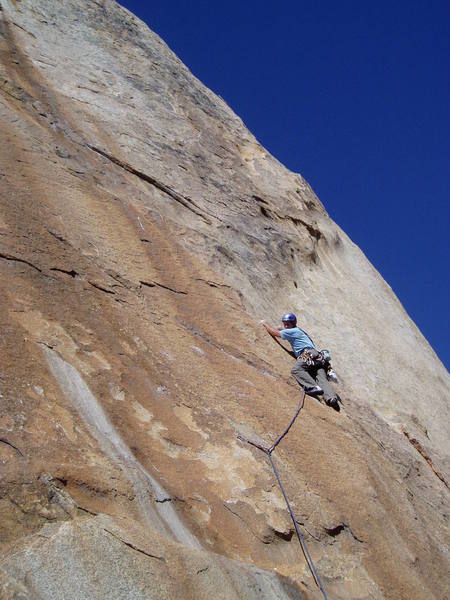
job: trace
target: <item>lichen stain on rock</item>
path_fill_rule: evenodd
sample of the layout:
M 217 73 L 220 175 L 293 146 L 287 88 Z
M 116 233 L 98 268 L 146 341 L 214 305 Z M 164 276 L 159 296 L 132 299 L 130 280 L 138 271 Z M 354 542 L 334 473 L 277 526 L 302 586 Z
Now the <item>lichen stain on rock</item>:
M 259 470 L 259 465 L 249 450 L 243 448 L 235 441 L 233 441 L 231 447 L 221 447 L 207 442 L 197 457 L 207 468 L 205 476 L 211 481 L 220 484 L 220 486 L 225 492 L 227 500 L 232 500 L 236 497 L 240 497 L 241 493 L 254 485 L 256 472 Z
M 70 361 L 74 362 L 82 372 L 88 375 L 103 369 L 110 370 L 111 367 L 107 360 L 97 351 L 82 350 L 83 341 L 79 340 L 75 341 L 65 330 L 59 323 L 46 319 L 40 311 L 35 310 L 17 313 L 15 311 L 12 315 L 29 334 L 34 341 L 56 350 L 60 355 Z
M 195 421 L 192 410 L 190 407 L 183 405 L 176 405 L 173 410 L 174 414 L 192 431 L 199 434 L 202 438 L 207 439 L 209 438 L 209 435 L 200 428 L 198 426 Z
M 45 348 L 51 370 L 58 381 L 64 393 L 73 404 L 89 427 L 92 434 L 98 441 L 102 449 L 113 461 L 117 461 L 133 485 L 137 500 L 143 513 L 149 524 L 162 530 L 166 528 L 181 542 L 198 549 L 201 545 L 182 523 L 172 506 L 163 506 L 159 504 L 169 497 L 162 487 L 146 470 L 133 455 L 131 451 L 118 434 L 103 410 L 76 370 L 69 364 L 64 361 L 52 350 Z M 156 503 L 156 509 L 152 506 L 149 496 L 150 491 L 154 492 Z

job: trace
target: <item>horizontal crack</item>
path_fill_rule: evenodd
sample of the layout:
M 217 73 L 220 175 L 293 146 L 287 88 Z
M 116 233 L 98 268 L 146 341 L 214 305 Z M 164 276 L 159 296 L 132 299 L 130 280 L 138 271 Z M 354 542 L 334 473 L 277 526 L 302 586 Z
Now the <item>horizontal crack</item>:
M 70 277 L 74 278 L 79 274 L 74 270 L 73 269 L 69 271 L 64 269 L 56 268 L 52 268 L 49 270 L 53 271 L 60 272 L 67 275 L 72 276 Z
M 137 289 L 137 286 L 117 273 L 111 270 L 107 270 L 106 272 L 110 278 L 111 277 L 114 280 L 119 284 L 125 288 L 133 291 Z
M 94 512 L 86 508 L 79 505 L 77 505 L 77 509 L 80 511 L 84 512 L 93 516 L 97 516 L 99 514 L 98 512 Z
M 218 288 L 222 287 L 230 289 L 234 291 L 235 290 L 231 286 L 226 284 L 220 283 L 214 281 L 201 278 L 196 278 L 196 281 L 199 281 L 205 283 L 211 287 Z
M 147 287 L 160 287 L 175 293 L 180 294 L 187 295 L 187 292 L 182 290 L 178 290 L 165 285 L 154 281 L 152 282 L 148 282 L 141 280 L 140 279 L 139 283 Z
M 154 555 L 143 550 L 139 548 L 130 542 L 127 542 L 109 530 L 105 528 L 104 527 L 104 531 L 108 533 L 121 542 L 127 546 L 140 553 L 144 554 L 145 556 L 166 562 L 166 559 L 162 556 Z
M 24 259 L 23 259 L 7 254 L 0 253 L 0 258 L 10 261 L 19 262 L 27 265 L 31 267 L 41 273 L 42 273 L 42 269 L 39 268 L 30 262 Z
M 100 285 L 88 280 L 88 283 L 95 288 L 103 292 L 108 294 L 115 295 L 115 292 L 111 290 L 105 288 Z
M 345 524 L 341 523 L 337 525 L 337 526 L 329 528 L 326 527 L 324 528 L 328 535 L 332 536 L 330 537 L 335 537 L 345 530 Z
M 272 211 L 260 205 L 260 210 L 263 215 L 267 218 L 271 218 L 274 216 L 282 220 L 289 220 L 293 222 L 297 226 L 301 225 L 307 229 L 308 233 L 318 241 L 322 238 L 322 234 L 320 230 L 304 220 L 297 217 L 293 217 L 289 215 L 281 215 L 275 211 Z M 263 200 L 255 196 L 252 197 L 259 202 L 264 202 Z M 267 202 L 264 203 L 267 204 Z

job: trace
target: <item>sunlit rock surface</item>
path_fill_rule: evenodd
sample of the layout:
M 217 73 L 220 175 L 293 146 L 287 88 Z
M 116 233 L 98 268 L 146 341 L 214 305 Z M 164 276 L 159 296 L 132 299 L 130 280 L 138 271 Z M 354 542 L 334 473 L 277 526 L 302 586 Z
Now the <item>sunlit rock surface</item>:
M 0 459 L 1 463 L 0 534 L 0 597 L 9 599 L 148 598 L 321 598 L 299 548 L 284 502 L 264 454 L 237 439 L 238 433 L 272 443 L 293 416 L 301 392 L 289 378 L 290 360 L 257 323 L 262 317 L 277 321 L 283 311 L 294 310 L 320 347 L 329 347 L 341 382 L 337 389 L 345 403 L 339 414 L 309 397 L 296 423 L 277 450 L 275 459 L 329 599 L 443 599 L 448 588 L 449 375 L 385 282 L 338 226 L 334 224 L 302 176 L 289 172 L 263 149 L 228 106 L 196 80 L 165 44 L 140 21 L 112 1 L 0 0 L 1 51 L 0 70 L 0 277 Z

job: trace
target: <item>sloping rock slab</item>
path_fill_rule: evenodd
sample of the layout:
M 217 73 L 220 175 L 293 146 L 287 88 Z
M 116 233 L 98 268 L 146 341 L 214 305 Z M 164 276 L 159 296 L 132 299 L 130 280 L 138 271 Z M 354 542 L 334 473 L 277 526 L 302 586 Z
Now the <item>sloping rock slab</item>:
M 0 574 L 0 596 L 7 599 L 74 600 L 158 600 L 179 598 L 200 600 L 214 598 L 222 600 L 270 598 L 274 600 L 312 600 L 319 597 L 316 591 L 302 591 L 289 579 L 212 553 L 189 549 L 182 545 L 170 542 L 156 532 L 150 539 L 137 530 L 134 525 L 126 522 L 120 524 L 108 516 L 99 516 L 45 525 L 38 533 L 30 538 L 27 545 L 4 560 Z

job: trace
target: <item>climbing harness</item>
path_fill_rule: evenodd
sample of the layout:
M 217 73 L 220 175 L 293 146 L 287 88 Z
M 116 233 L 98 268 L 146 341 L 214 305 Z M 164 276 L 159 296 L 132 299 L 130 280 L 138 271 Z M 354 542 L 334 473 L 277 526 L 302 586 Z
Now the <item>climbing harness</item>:
M 306 366 L 310 367 L 316 367 L 325 369 L 327 379 L 332 381 L 338 384 L 338 379 L 336 374 L 331 365 L 331 356 L 329 351 L 325 349 L 317 352 L 314 348 L 306 348 L 300 353 L 298 357 L 304 362 Z
M 289 513 L 295 528 L 297 535 L 303 554 L 316 584 L 322 593 L 325 600 L 327 600 L 327 596 L 324 588 L 316 569 L 302 534 L 298 523 L 296 520 L 286 492 L 279 475 L 277 468 L 273 459 L 272 454 L 275 449 L 287 434 L 298 416 L 304 405 L 306 391 L 303 386 L 300 401 L 296 411 L 288 426 L 284 431 L 271 446 L 267 448 L 256 442 L 248 439 L 240 435 L 237 436 L 240 441 L 247 443 L 264 452 L 268 458 L 273 470 L 278 484 L 282 493 Z
M 307 365 L 311 367 L 316 365 L 321 366 L 325 369 L 326 373 L 327 379 L 336 383 L 339 383 L 337 375 L 331 365 L 331 357 L 330 352 L 326 349 L 319 351 L 315 360 L 308 354 L 308 351 L 313 349 L 306 348 L 298 357 L 302 357 L 303 353 L 307 353 L 305 357 Z M 295 315 L 291 313 L 286 313 L 282 318 L 282 322 L 292 322 L 296 321 Z M 283 346 L 277 338 L 273 338 L 283 350 L 295 358 L 297 358 L 294 353 Z M 297 326 L 312 342 L 314 344 L 312 337 L 303 329 Z
M 325 368 L 330 361 L 330 353 L 326 350 L 318 351 L 312 348 L 306 348 L 300 353 L 298 357 L 309 367 L 318 367 Z

